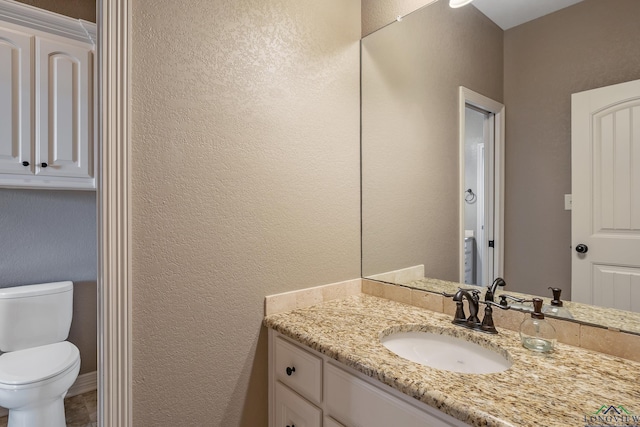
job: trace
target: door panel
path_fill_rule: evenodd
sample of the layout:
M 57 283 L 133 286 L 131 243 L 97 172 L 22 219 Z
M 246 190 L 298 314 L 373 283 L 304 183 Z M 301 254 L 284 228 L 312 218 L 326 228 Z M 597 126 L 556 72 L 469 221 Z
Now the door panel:
M 31 39 L 29 35 L 8 29 L 0 28 L 0 172 L 15 174 L 32 174 L 32 164 L 24 166 L 23 161 L 31 163 L 31 68 L 30 63 Z
M 37 43 L 39 61 L 38 122 L 39 150 L 36 171 L 38 175 L 66 177 L 89 177 L 93 175 L 92 166 L 93 155 L 90 151 L 92 136 L 91 119 L 93 115 L 90 102 L 91 80 L 92 71 L 90 68 L 92 52 L 87 48 L 52 40 L 38 38 Z M 39 166 L 46 162 L 46 167 Z
M 640 209 L 631 209 L 640 203 L 640 195 L 633 189 L 638 186 L 639 173 L 638 166 L 633 164 L 634 149 L 640 149 L 640 139 L 632 133 L 640 131 L 640 107 L 636 106 L 637 102 L 622 105 L 619 110 L 611 112 L 607 111 L 594 115 L 595 135 L 593 142 L 594 174 L 594 224 L 593 233 L 598 233 L 615 231 L 625 233 L 637 234 L 640 222 Z
M 612 265 L 593 265 L 593 269 L 594 283 L 599 285 L 593 288 L 593 299 L 600 302 L 601 306 L 633 311 L 640 312 L 640 268 L 631 268 Z
M 572 189 L 573 197 L 572 220 L 572 247 L 585 243 L 588 252 L 580 254 L 574 250 L 572 256 L 572 300 L 581 302 L 626 310 L 640 311 L 640 307 L 633 305 L 628 299 L 639 293 L 640 261 L 640 80 L 574 94 L 572 98 Z

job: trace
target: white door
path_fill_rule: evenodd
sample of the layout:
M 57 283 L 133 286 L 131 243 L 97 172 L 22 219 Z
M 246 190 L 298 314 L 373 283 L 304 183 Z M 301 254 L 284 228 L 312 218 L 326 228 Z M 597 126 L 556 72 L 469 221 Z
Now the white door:
M 32 174 L 31 142 L 31 36 L 8 28 L 0 28 L 0 173 L 21 174 Z
M 37 55 L 39 67 L 36 79 L 39 87 L 37 95 L 37 149 L 36 174 L 46 176 L 69 177 L 91 177 L 93 173 L 92 135 L 91 121 L 93 114 L 91 110 L 92 70 L 92 51 L 84 45 L 80 46 L 53 39 L 38 38 L 36 42 Z
M 572 100 L 572 300 L 607 307 L 640 312 L 640 80 L 573 94 Z

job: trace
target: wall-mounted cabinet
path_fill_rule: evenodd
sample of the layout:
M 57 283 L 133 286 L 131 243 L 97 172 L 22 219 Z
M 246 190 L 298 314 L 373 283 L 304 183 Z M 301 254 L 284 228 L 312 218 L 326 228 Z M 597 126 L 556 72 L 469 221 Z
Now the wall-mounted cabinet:
M 94 46 L 92 36 L 95 31 L 95 25 L 18 4 L 0 1 L 0 187 L 19 188 L 95 189 L 94 62 Z

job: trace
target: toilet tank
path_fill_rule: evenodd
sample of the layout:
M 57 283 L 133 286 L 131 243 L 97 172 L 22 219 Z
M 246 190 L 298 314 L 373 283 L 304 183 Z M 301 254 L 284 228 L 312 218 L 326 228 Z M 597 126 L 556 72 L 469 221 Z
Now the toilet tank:
M 69 281 L 4 288 L 0 288 L 0 351 L 6 352 L 19 350 L 64 341 L 68 336 L 72 319 L 73 305 L 73 283 Z

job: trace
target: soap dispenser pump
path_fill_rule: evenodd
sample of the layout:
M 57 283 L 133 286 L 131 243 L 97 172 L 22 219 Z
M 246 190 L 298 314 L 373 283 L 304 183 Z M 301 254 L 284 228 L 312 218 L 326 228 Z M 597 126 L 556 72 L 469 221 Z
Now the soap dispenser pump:
M 560 298 L 562 290 L 560 288 L 548 287 L 552 292 L 553 296 L 553 300 L 551 300 L 550 305 L 543 307 L 542 313 L 558 317 L 562 317 L 572 319 L 573 317 L 571 313 L 567 308 L 563 306 L 563 302 Z
M 520 327 L 520 335 L 523 346 L 528 349 L 533 351 L 546 353 L 553 351 L 556 344 L 556 330 L 550 323 L 546 321 L 542 309 L 543 300 L 540 298 L 533 298 L 533 304 L 534 310 L 531 314 L 530 318 L 526 318 L 522 323 Z

